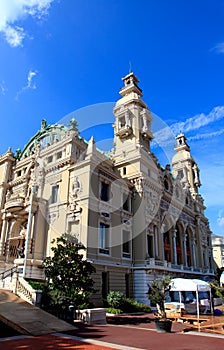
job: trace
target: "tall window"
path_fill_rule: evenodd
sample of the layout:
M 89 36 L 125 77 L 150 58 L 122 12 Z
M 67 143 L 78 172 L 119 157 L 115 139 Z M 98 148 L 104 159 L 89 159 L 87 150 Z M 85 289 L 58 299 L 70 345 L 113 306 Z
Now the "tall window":
M 53 203 L 57 203 L 58 201 L 59 185 L 56 185 L 52 187 L 51 200 L 52 205 Z
M 124 193 L 123 196 L 123 210 L 130 211 L 131 211 L 131 206 L 130 197 L 129 195 Z
M 169 262 L 171 262 L 171 251 L 170 238 L 169 231 L 168 231 L 164 233 L 164 239 L 163 237 L 164 243 L 164 259 Z
M 125 117 L 123 116 L 119 118 L 119 126 L 120 128 L 125 127 L 126 123 L 125 121 Z
M 149 257 L 152 257 L 150 258 L 154 257 L 154 253 L 153 244 L 154 243 L 153 236 L 148 234 L 147 237 L 147 250 Z
M 177 229 L 176 236 L 176 246 L 177 260 L 177 264 L 180 265 L 183 263 L 182 258 L 182 253 L 181 240 L 181 236 L 180 232 L 178 228 L 178 226 L 175 228 Z
M 125 230 L 123 230 L 123 246 L 122 244 L 123 256 L 125 258 L 130 258 L 130 232 Z
M 187 262 L 187 266 L 192 266 L 191 255 L 190 242 L 189 235 L 187 232 L 186 239 L 186 246 Z
M 101 190 L 100 199 L 103 201 L 109 201 L 109 190 L 110 188 L 109 183 L 101 182 Z
M 99 245 L 99 249 L 100 253 L 105 254 L 109 254 L 109 225 L 102 223 L 100 223 L 100 230 Z
M 103 300 L 105 300 L 107 296 L 107 295 L 109 292 L 109 272 L 102 272 L 102 296 Z

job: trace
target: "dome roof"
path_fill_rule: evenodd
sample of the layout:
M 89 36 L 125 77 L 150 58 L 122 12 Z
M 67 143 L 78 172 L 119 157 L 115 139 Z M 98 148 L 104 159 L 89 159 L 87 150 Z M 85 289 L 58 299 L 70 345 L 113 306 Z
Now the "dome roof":
M 178 152 L 173 156 L 172 161 L 172 163 L 174 163 L 185 160 L 190 159 L 192 158 L 189 151 L 185 150 L 183 150 Z
M 58 124 L 48 125 L 47 124 L 45 119 L 43 119 L 41 123 L 41 127 L 39 131 L 34 135 L 24 147 L 23 150 L 18 149 L 16 152 L 17 153 L 17 157 L 18 159 L 22 159 L 28 156 L 34 152 L 35 147 L 39 144 L 40 144 L 41 149 L 46 148 L 44 147 L 48 146 L 57 141 L 60 141 L 63 136 L 69 129 L 68 127 L 62 124 Z M 69 125 L 74 126 L 72 123 Z

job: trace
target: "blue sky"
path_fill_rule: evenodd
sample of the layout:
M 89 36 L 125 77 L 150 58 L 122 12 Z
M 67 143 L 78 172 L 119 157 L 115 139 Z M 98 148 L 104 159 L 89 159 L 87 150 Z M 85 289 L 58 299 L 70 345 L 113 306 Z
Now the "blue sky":
M 212 229 L 215 234 L 224 235 L 224 160 L 222 147 L 224 132 L 224 104 L 223 93 L 224 71 L 224 0 L 66 0 L 0 0 L 0 116 L 1 120 L 0 137 L 0 153 L 4 153 L 10 145 L 14 151 L 24 146 L 32 135 L 39 129 L 42 118 L 46 118 L 48 123 L 55 123 L 69 115 L 75 115 L 84 136 L 88 139 L 92 133 L 98 138 L 100 147 L 103 140 L 113 138 L 110 126 L 113 121 L 111 110 L 115 101 L 119 98 L 118 92 L 122 84 L 121 78 L 128 73 L 130 62 L 132 69 L 139 78 L 145 101 L 155 116 L 155 125 L 168 125 L 175 135 L 181 130 L 186 134 L 193 155 L 201 170 L 201 194 L 205 197 L 206 212 Z M 153 152 L 161 157 L 162 164 L 166 162 L 162 150 L 168 152 L 168 162 L 175 142 L 168 139 L 165 133 L 159 133 L 161 148 L 154 145 Z M 94 128 L 97 123 L 102 125 Z

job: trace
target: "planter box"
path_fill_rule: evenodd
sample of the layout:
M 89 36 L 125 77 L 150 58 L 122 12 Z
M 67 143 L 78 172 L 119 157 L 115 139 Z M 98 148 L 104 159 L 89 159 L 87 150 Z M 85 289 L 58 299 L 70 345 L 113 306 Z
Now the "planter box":
M 89 325 L 96 324 L 106 324 L 106 310 L 103 308 L 94 308 L 92 309 L 76 310 L 76 315 L 78 315 L 78 319 L 85 323 Z
M 155 322 L 155 324 L 157 332 L 162 333 L 171 332 L 172 325 L 172 321 L 170 320 L 162 320 L 156 319 Z

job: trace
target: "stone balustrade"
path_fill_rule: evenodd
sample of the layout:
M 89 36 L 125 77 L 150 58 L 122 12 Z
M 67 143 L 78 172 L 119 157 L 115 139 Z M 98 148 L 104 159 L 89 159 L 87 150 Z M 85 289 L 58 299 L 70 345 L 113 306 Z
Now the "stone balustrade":
M 13 285 L 13 292 L 29 303 L 36 306 L 40 306 L 42 291 L 40 290 L 34 290 L 31 286 L 26 280 L 21 277 L 15 276 L 14 282 Z

